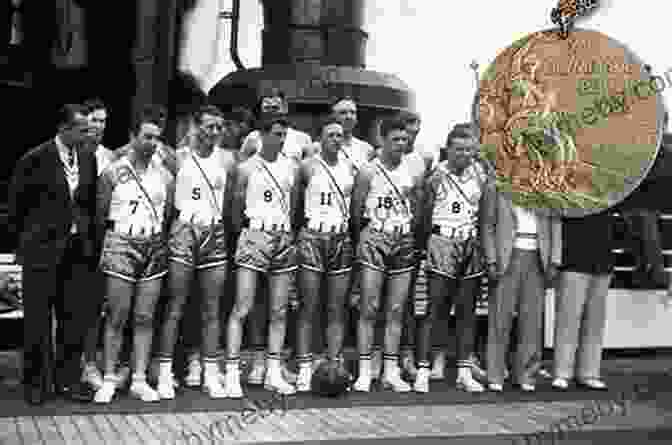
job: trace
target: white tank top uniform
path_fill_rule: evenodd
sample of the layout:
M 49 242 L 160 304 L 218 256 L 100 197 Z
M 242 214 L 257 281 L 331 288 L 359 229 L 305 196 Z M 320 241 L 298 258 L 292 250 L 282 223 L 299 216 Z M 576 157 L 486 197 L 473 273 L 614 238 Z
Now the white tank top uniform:
M 462 240 L 477 236 L 477 215 L 482 194 L 482 180 L 478 175 L 478 170 L 472 166 L 460 176 L 453 174 L 446 166 L 444 162 L 437 167 L 441 174 L 432 215 L 432 224 L 439 227 L 439 235 Z
M 177 173 L 175 195 L 175 206 L 179 213 L 179 220 L 205 225 L 221 222 L 225 189 L 227 180 L 227 171 L 223 166 L 226 154 L 225 150 L 216 146 L 208 157 L 202 158 L 193 150 L 187 147 L 181 148 L 178 152 L 178 156 L 182 159 L 180 169 Z
M 245 215 L 250 221 L 250 229 L 267 230 L 290 231 L 291 191 L 294 184 L 294 160 L 280 155 L 275 162 L 268 162 L 258 155 L 254 155 L 249 161 L 253 163 L 253 169 L 249 176 L 247 185 L 245 207 Z
M 351 196 L 354 183 L 354 170 L 351 163 L 341 160 L 333 167 L 328 165 L 318 153 L 315 157 L 316 161 L 313 173 L 305 190 L 305 215 L 308 220 L 308 227 L 319 232 L 346 232 L 348 227 Z
M 398 167 L 394 170 L 387 170 L 377 158 L 372 161 L 374 172 L 369 191 L 366 199 L 364 216 L 370 219 L 370 226 L 374 229 L 387 232 L 397 232 L 406 233 L 410 232 L 410 224 L 412 219 L 411 204 L 408 198 L 409 191 L 413 186 L 413 171 L 411 163 L 404 157 Z
M 137 174 L 127 157 L 120 159 L 120 164 L 117 168 L 116 181 L 112 194 L 108 215 L 108 219 L 114 222 L 114 231 L 132 236 L 157 234 L 161 232 L 163 227 L 167 195 L 166 173 L 158 163 L 152 160 L 143 174 Z
M 339 156 L 350 161 L 354 165 L 357 170 L 361 169 L 363 165 L 369 162 L 370 153 L 373 152 L 373 147 L 366 142 L 355 137 L 353 137 L 348 143 L 344 142 L 341 151 L 339 152 Z

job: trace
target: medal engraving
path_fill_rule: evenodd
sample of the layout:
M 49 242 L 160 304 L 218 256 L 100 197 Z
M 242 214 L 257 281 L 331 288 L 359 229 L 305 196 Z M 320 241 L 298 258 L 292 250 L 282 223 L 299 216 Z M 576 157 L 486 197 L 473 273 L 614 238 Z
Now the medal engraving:
M 517 41 L 498 56 L 481 78 L 474 109 L 480 129 L 482 155 L 494 165 L 498 190 L 512 193 L 512 198 L 519 206 L 558 209 L 566 216 L 580 216 L 598 212 L 616 205 L 631 193 L 645 177 L 654 162 L 662 134 L 663 104 L 657 79 L 651 78 L 635 55 L 614 40 L 596 31 L 575 29 L 565 38 L 555 31 L 537 32 Z

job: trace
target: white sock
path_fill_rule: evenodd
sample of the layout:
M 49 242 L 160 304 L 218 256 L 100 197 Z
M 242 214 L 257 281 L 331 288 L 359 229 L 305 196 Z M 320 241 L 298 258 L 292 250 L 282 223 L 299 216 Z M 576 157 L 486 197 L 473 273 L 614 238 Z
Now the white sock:
M 167 360 L 165 361 L 160 361 L 159 364 L 159 376 L 171 376 L 172 374 L 172 360 Z
M 218 363 L 215 361 L 206 360 L 204 363 L 204 375 L 207 376 L 216 376 L 218 375 L 220 370 L 219 369 Z
M 471 368 L 465 367 L 459 367 L 458 370 L 458 379 L 466 379 L 470 380 L 472 377 Z
M 398 355 L 394 354 L 384 354 L 384 372 L 386 376 L 391 376 L 398 373 L 399 360 Z
M 281 375 L 281 360 L 273 355 L 269 354 L 269 358 L 268 356 L 266 360 L 267 373 L 271 375 Z
M 359 376 L 361 377 L 370 378 L 372 370 L 371 368 L 372 364 L 371 355 L 369 354 L 360 355 L 359 362 Z

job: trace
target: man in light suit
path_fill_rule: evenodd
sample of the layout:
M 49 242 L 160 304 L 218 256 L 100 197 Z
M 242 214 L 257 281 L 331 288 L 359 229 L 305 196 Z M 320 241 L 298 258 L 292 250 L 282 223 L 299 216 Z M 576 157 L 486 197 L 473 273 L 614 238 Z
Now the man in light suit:
M 80 364 L 84 337 L 95 321 L 101 295 L 91 291 L 93 274 L 97 264 L 99 244 L 95 234 L 95 205 L 97 170 L 95 154 L 87 146 L 91 141 L 86 109 L 78 105 L 67 105 L 61 108 L 58 117 L 58 132 L 56 137 L 31 150 L 18 161 L 9 188 L 9 238 L 15 240 L 17 262 L 23 266 L 24 312 L 24 387 L 26 400 L 32 404 L 43 404 L 55 382 L 56 392 L 72 400 L 91 401 L 93 396 L 91 388 L 79 382 L 81 374 Z M 52 309 L 57 322 L 56 344 L 57 358 L 52 359 Z
M 484 251 L 488 265 L 489 278 L 498 282 L 489 297 L 488 320 L 487 372 L 490 391 L 502 391 L 506 368 L 505 362 L 514 312 L 518 313 L 518 342 L 514 363 L 514 375 L 516 383 L 525 391 L 535 391 L 534 374 L 536 370 L 533 365 L 540 360 L 542 318 L 546 287 L 554 278 L 561 263 L 561 223 L 558 215 L 548 209 L 527 209 L 514 205 L 510 196 L 491 187 L 486 193 L 484 200 L 484 231 L 482 235 Z

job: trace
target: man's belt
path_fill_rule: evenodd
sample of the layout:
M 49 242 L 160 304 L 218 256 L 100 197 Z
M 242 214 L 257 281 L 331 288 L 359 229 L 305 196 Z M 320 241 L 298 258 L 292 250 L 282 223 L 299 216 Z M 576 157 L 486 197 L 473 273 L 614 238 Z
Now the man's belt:
M 112 232 L 124 234 L 131 236 L 145 236 L 149 237 L 162 233 L 162 227 L 154 225 L 146 225 L 127 223 L 109 220 L 106 223 L 106 228 Z
M 254 230 L 276 232 L 291 232 L 290 224 L 276 224 L 266 221 L 259 219 L 250 219 L 247 225 L 248 228 Z
M 306 227 L 311 230 L 318 232 L 325 233 L 343 233 L 347 232 L 349 227 L 347 223 L 336 224 L 332 224 L 327 222 L 321 221 L 314 219 L 309 219 L 307 222 Z
M 374 220 L 369 223 L 370 228 L 376 231 L 394 234 L 402 235 L 411 233 L 410 223 L 398 224 L 392 224 L 394 223 L 376 221 Z
M 185 222 L 193 224 L 209 225 L 220 224 L 222 223 L 222 217 L 214 218 L 206 218 L 202 217 L 196 212 L 190 212 L 180 211 L 178 217 L 179 220 Z
M 464 240 L 476 237 L 478 233 L 478 229 L 475 227 L 466 227 L 458 228 L 446 226 L 433 225 L 432 229 L 432 233 L 438 235 L 446 237 L 452 239 L 460 240 Z

